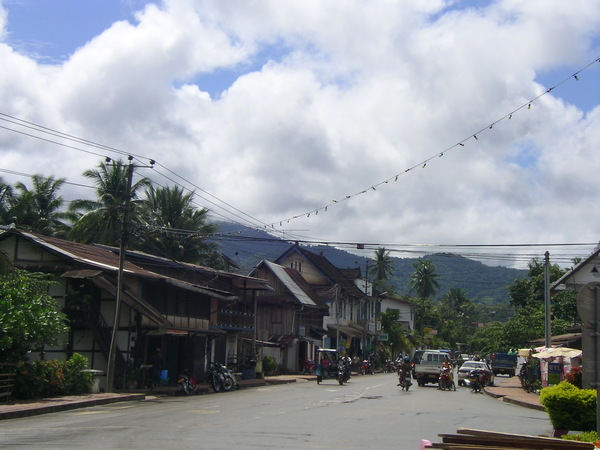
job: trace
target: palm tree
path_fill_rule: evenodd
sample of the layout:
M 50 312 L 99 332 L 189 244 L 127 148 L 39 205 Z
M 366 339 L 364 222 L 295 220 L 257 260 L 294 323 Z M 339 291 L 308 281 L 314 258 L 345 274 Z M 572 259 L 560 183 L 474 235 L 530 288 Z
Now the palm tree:
M 438 276 L 435 272 L 435 267 L 431 261 L 427 260 L 422 260 L 412 265 L 415 271 L 411 276 L 410 284 L 412 289 L 416 291 L 417 295 L 421 301 L 421 313 L 420 322 L 421 336 L 424 337 L 425 302 L 428 297 L 434 295 L 440 284 L 435 280 Z
M 475 323 L 475 305 L 469 300 L 465 291 L 459 288 L 453 288 L 445 294 L 441 300 L 440 305 L 440 313 L 443 320 L 439 334 L 448 342 L 465 342 L 467 337 L 473 330 Z
M 194 192 L 185 193 L 179 186 L 158 188 L 151 186 L 146 190 L 146 197 L 141 204 L 140 219 L 144 232 L 139 234 L 137 246 L 140 250 L 181 261 L 195 263 L 204 263 L 214 251 L 214 246 L 205 243 L 206 236 L 213 233 L 218 229 L 216 225 L 208 223 L 208 209 L 196 209 L 193 205 Z
M 120 160 L 114 161 L 101 162 L 97 169 L 84 171 L 83 176 L 92 180 L 96 186 L 97 200 L 78 199 L 72 202 L 69 210 L 77 219 L 68 236 L 75 241 L 86 243 L 94 242 L 110 245 L 116 245 L 119 241 L 121 236 L 124 207 L 127 203 L 128 183 L 129 179 L 128 175 L 129 165 Z M 143 188 L 151 186 L 151 181 L 147 178 L 142 178 L 136 182 L 132 184 L 130 192 L 131 206 L 133 212 L 130 216 L 132 224 L 137 221 L 137 208 L 140 202 L 136 193 Z
M 13 202 L 13 193 L 12 188 L 9 184 L 5 184 L 3 180 L 0 177 L 0 224 L 6 225 L 13 222 L 11 210 Z
M 58 195 L 58 192 L 65 182 L 64 178 L 56 179 L 52 176 L 47 177 L 38 174 L 31 176 L 32 186 L 32 190 L 28 189 L 26 185 L 18 181 L 13 188 L 18 193 L 12 196 L 12 204 L 11 213 L 15 221 L 17 226 L 25 229 L 47 235 L 65 235 L 69 227 L 63 220 L 68 218 L 64 212 L 59 211 L 64 202 L 62 196 Z
M 374 265 L 369 268 L 369 275 L 373 277 L 377 281 L 387 280 L 389 275 L 393 274 L 393 262 L 389 251 L 382 247 L 381 247 L 376 250 L 375 254 L 375 258 Z

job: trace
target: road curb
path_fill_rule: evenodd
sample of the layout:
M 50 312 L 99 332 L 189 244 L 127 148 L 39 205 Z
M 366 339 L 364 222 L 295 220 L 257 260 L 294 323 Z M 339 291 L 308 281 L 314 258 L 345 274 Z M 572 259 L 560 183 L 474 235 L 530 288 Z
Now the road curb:
M 527 408 L 541 411 L 545 411 L 544 407 L 540 404 L 536 404 L 526 401 L 520 400 L 516 398 L 506 394 L 495 392 L 487 387 L 483 389 L 484 393 L 493 398 L 500 399 L 504 402 Z
M 34 408 L 27 404 L 16 405 L 13 410 L 0 411 L 0 420 L 33 416 L 49 413 L 89 407 L 120 402 L 131 401 L 142 401 L 147 397 L 143 394 L 120 394 L 115 396 L 88 398 L 84 396 L 79 399 L 64 401 L 60 399 L 55 399 L 56 403 L 52 403 L 47 400 L 44 404 L 36 405 Z

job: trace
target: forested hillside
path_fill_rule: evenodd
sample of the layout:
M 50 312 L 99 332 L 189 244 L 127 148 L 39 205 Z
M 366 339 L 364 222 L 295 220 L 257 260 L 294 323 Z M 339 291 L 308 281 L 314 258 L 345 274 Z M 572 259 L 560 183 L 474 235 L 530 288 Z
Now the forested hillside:
M 405 295 L 410 294 L 410 278 L 414 271 L 413 264 L 420 259 L 428 259 L 434 263 L 440 288 L 435 298 L 438 299 L 452 288 L 461 288 L 466 292 L 469 299 L 477 303 L 496 304 L 494 303 L 507 304 L 509 299 L 508 286 L 518 278 L 526 277 L 527 271 L 498 266 L 491 267 L 470 259 L 455 254 L 434 254 L 419 258 L 393 258 L 395 270 L 390 282 L 395 287 L 398 294 Z M 219 244 L 221 251 L 241 267 L 240 273 L 248 274 L 255 265 L 263 259 L 274 260 L 293 244 L 288 241 L 278 240 L 266 232 L 258 231 L 229 223 L 219 223 L 219 229 L 223 235 L 214 241 Z M 317 253 L 321 253 L 337 267 L 344 268 L 353 268 L 360 267 L 364 276 L 366 265 L 366 258 L 329 246 L 307 246 L 307 250 Z

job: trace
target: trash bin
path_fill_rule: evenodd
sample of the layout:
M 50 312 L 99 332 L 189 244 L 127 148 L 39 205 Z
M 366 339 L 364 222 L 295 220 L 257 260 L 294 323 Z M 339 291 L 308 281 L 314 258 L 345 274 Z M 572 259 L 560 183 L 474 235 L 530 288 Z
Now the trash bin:
M 81 371 L 83 372 L 92 374 L 93 385 L 92 383 L 91 393 L 100 393 L 101 389 L 100 388 L 100 377 L 104 375 L 104 373 L 102 370 L 90 369 L 85 369 Z

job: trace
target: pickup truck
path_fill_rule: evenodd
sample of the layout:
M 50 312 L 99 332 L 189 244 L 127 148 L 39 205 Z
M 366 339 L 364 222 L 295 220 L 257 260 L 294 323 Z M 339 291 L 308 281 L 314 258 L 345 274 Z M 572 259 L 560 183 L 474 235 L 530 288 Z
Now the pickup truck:
M 511 377 L 515 376 L 516 373 L 517 359 L 516 355 L 512 355 L 504 353 L 495 353 L 491 357 L 490 365 L 494 375 L 503 374 L 507 374 Z
M 414 369 L 413 374 L 413 378 L 416 379 L 419 386 L 423 386 L 428 383 L 438 383 L 438 380 L 442 364 L 448 357 L 448 352 L 436 350 L 426 350 L 421 353 L 417 352 L 413 359 Z

